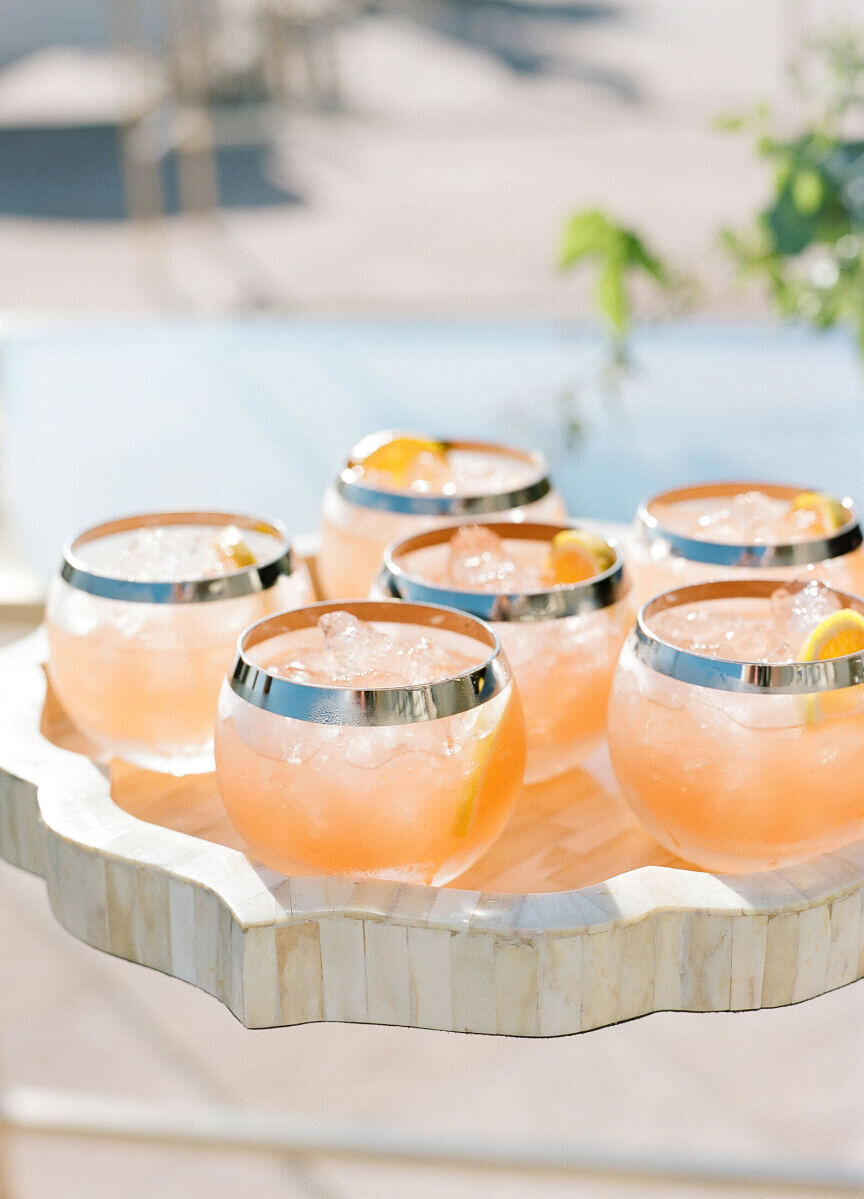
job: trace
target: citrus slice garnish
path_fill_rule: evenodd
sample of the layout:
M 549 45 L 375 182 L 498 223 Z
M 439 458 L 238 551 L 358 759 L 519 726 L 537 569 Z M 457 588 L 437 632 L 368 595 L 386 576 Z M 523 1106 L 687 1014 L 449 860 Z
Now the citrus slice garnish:
M 487 710 L 479 715 L 475 733 L 482 734 L 485 725 L 488 730 L 485 736 L 479 734 L 473 750 L 473 759 L 467 772 L 465 793 L 458 807 L 454 821 L 450 831 L 452 836 L 461 837 L 466 836 L 472 823 L 479 794 L 492 754 L 493 748 L 497 743 L 504 721 L 504 714 L 500 718 L 492 705 L 487 705 Z M 492 727 L 488 728 L 491 720 Z
M 791 508 L 794 512 L 804 511 L 813 513 L 814 519 L 809 531 L 828 535 L 839 529 L 850 520 L 850 512 L 837 498 L 822 493 L 806 492 L 796 495 L 792 501 Z
M 416 437 L 400 436 L 392 439 L 379 446 L 359 462 L 364 468 L 389 474 L 397 485 L 405 482 L 410 469 L 422 454 L 429 454 L 442 461 L 446 461 L 447 453 L 446 447 L 442 442 Z
M 864 616 L 851 609 L 843 609 L 828 616 L 815 627 L 802 645 L 797 658 L 798 662 L 811 662 L 822 661 L 864 651 Z M 862 687 L 854 686 L 806 696 L 805 707 L 807 723 L 813 723 L 823 716 L 839 716 L 848 714 L 860 705 Z
M 215 542 L 216 547 L 221 557 L 237 567 L 243 567 L 252 565 L 257 561 L 255 556 L 244 539 L 240 529 L 234 524 L 227 526 L 221 530 Z
M 615 552 L 600 536 L 581 530 L 564 530 L 554 537 L 544 566 L 556 584 L 578 583 L 593 577 L 610 568 L 616 560 Z
M 833 613 L 820 622 L 812 631 L 803 644 L 798 654 L 797 662 L 811 662 L 822 661 L 864 651 L 864 615 L 854 610 L 846 608 Z

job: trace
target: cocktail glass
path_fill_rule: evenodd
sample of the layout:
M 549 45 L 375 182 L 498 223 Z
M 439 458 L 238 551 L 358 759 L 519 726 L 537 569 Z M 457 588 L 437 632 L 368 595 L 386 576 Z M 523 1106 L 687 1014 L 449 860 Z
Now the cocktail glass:
M 522 784 L 525 752 L 523 711 L 497 638 L 489 628 L 465 614 L 434 606 L 384 601 L 319 603 L 257 623 L 241 637 L 233 671 L 222 688 L 216 734 L 217 780 L 227 812 L 253 853 L 264 863 L 285 874 L 340 874 L 442 884 L 466 870 L 501 833 Z
M 176 774 L 197 773 L 213 769 L 212 743 L 218 693 L 241 630 L 266 614 L 310 601 L 311 585 L 305 564 L 294 562 L 286 531 L 278 521 L 235 513 L 211 511 L 147 512 L 87 528 L 65 549 L 61 570 L 49 589 L 46 616 L 50 649 L 49 675 L 54 688 L 69 716 L 106 757 L 118 756 L 147 769 Z
M 843 609 L 864 614 L 864 601 L 812 581 L 806 587 L 753 578 L 693 585 L 657 596 L 642 607 L 615 674 L 609 708 L 609 744 L 612 763 L 624 795 L 641 824 L 666 848 L 706 870 L 734 873 L 774 869 L 831 850 L 864 834 L 864 778 L 860 769 L 864 727 L 864 654 L 858 652 L 825 660 L 794 660 L 819 622 Z
M 737 482 L 708 484 L 663 492 L 640 506 L 627 556 L 639 602 L 672 588 L 716 578 L 739 578 L 756 575 L 771 580 L 807 575 L 856 594 L 864 594 L 864 557 L 861 528 L 849 501 L 843 500 L 839 527 L 825 530 L 807 509 L 792 510 L 796 497 L 816 494 L 801 488 L 763 483 Z
M 386 551 L 373 593 L 409 600 L 445 604 L 489 622 L 499 636 L 514 673 L 525 711 L 528 754 L 525 780 L 532 783 L 567 771 L 588 755 L 604 736 L 608 696 L 616 661 L 635 614 L 628 597 L 628 583 L 614 542 L 607 543 L 611 565 L 581 582 L 552 584 L 545 578 L 543 565 L 555 537 L 572 526 L 531 522 L 486 522 L 478 526 L 465 525 L 428 531 L 397 541 Z
M 392 541 L 418 531 L 466 518 L 560 520 L 566 516 L 564 503 L 552 487 L 543 454 L 479 441 L 430 442 L 421 435 L 388 431 L 368 436 L 353 448 L 347 462 L 324 496 L 319 571 L 324 594 L 332 598 L 367 595 L 385 549 Z M 383 447 L 393 443 L 440 447 L 439 453 L 419 452 L 416 469 L 395 473 L 363 465 Z

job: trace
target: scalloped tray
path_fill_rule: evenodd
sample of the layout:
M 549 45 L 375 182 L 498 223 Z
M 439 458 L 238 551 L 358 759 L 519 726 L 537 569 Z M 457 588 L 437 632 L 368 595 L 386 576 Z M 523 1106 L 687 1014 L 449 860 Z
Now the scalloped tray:
M 54 914 L 66 930 L 97 948 L 173 975 L 214 994 L 248 1027 L 274 1027 L 327 1019 L 526 1036 L 573 1034 L 661 1010 L 718 1011 L 774 1007 L 810 998 L 864 976 L 864 842 L 785 871 L 736 878 L 708 875 L 679 864 L 632 823 L 600 755 L 584 770 L 526 789 L 500 842 L 454 886 L 440 888 L 334 878 L 285 878 L 251 861 L 225 815 L 211 774 L 178 779 L 114 763 L 110 772 L 96 765 L 45 683 L 45 635 L 40 631 L 0 652 L 0 856 L 45 877 Z

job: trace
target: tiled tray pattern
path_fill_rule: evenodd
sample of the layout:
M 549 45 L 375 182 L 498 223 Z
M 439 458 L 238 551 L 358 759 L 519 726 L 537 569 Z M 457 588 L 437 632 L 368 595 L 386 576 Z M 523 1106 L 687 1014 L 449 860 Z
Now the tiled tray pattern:
M 661 1010 L 715 1011 L 777 1006 L 812 997 L 864 976 L 864 842 L 783 872 L 733 878 L 706 875 L 679 864 L 631 823 L 601 758 L 553 783 L 527 788 L 500 843 L 456 885 L 440 888 L 326 878 L 283 878 L 249 860 L 221 805 L 211 775 L 176 780 L 116 763 L 110 773 L 96 766 L 46 685 L 42 631 L 0 652 L 0 856 L 45 877 L 54 914 L 67 930 L 95 947 L 181 978 L 219 998 L 247 1027 L 270 1027 L 324 1020 L 369 1022 L 482 1033 L 540 1036 L 580 1032 Z

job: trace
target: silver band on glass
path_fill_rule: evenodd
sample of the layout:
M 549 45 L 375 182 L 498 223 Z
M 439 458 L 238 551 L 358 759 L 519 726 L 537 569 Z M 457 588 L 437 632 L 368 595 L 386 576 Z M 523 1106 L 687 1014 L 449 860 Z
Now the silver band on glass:
M 529 504 L 542 499 L 552 489 L 545 457 L 537 451 L 529 452 L 493 443 L 457 440 L 440 440 L 446 450 L 464 450 L 490 453 L 529 464 L 534 468 L 535 477 L 524 486 L 497 493 L 473 495 L 432 495 L 376 488 L 363 480 L 362 461 L 378 448 L 397 437 L 420 437 L 416 434 L 389 430 L 366 437 L 353 448 L 347 463 L 336 480 L 335 487 L 339 495 L 352 504 L 396 513 L 425 516 L 448 516 L 455 517 L 497 513 Z
M 854 514 L 845 502 L 849 515 L 848 521 L 830 536 L 773 545 L 738 545 L 705 540 L 675 533 L 665 529 L 652 511 L 655 505 L 738 495 L 751 491 L 759 491 L 773 498 L 790 500 L 808 489 L 762 483 L 740 482 L 709 484 L 673 490 L 659 494 L 638 508 L 637 523 L 642 535 L 649 540 L 666 542 L 672 554 L 687 560 L 718 566 L 734 566 L 755 568 L 797 566 L 805 566 L 850 553 L 862 544 L 862 531 Z
M 232 690 L 246 702 L 279 716 L 322 724 L 360 726 L 393 726 L 433 720 L 466 712 L 487 702 L 502 691 L 510 681 L 510 672 L 495 632 L 471 616 L 435 605 L 403 603 L 395 600 L 359 601 L 321 602 L 266 618 L 249 627 L 240 637 L 230 683 Z M 246 654 L 252 647 L 286 632 L 316 625 L 319 616 L 331 611 L 346 611 L 363 621 L 380 621 L 438 628 L 465 635 L 485 645 L 490 650 L 481 663 L 465 673 L 425 685 L 372 688 L 365 689 L 307 684 L 279 677 L 254 664 Z
M 686 604 L 733 598 L 769 598 L 777 589 L 786 585 L 783 580 L 749 579 L 716 581 L 683 587 L 654 597 L 639 610 L 635 631 L 635 657 L 650 669 L 679 681 L 717 690 L 747 693 L 802 694 L 834 690 L 864 683 L 864 652 L 824 661 L 777 664 L 716 659 L 670 645 L 650 630 L 651 618 L 664 610 Z M 864 600 L 835 590 L 843 606 L 864 614 Z
M 589 613 L 612 605 L 626 594 L 628 586 L 622 560 L 614 540 L 607 542 L 616 554 L 616 562 L 603 573 L 583 582 L 563 585 L 535 592 L 501 594 L 457 589 L 430 582 L 411 572 L 406 560 L 413 552 L 450 541 L 459 526 L 449 525 L 400 540 L 388 547 L 376 580 L 377 587 L 386 594 L 405 600 L 440 604 L 459 609 L 483 620 L 506 622 L 538 622 Z M 551 542 L 558 533 L 578 527 L 574 525 L 525 522 L 485 522 L 481 525 L 503 539 Z
M 281 523 L 272 519 L 228 512 L 191 510 L 175 512 L 153 512 L 120 518 L 89 528 L 64 548 L 60 575 L 71 587 L 106 599 L 155 604 L 172 604 L 214 601 L 259 593 L 272 587 L 280 577 L 292 574 L 292 557 L 287 531 Z M 117 533 L 131 531 L 141 528 L 180 525 L 202 525 L 220 528 L 233 524 L 239 528 L 268 535 L 278 540 L 278 550 L 272 557 L 221 575 L 177 581 L 150 581 L 125 579 L 101 573 L 83 562 L 77 552 L 83 544 Z

